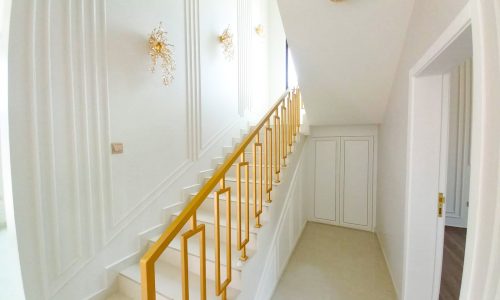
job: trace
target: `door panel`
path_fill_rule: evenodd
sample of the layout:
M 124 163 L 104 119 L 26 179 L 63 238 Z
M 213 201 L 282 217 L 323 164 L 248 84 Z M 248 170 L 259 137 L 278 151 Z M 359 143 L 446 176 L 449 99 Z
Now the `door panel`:
M 338 162 L 337 164 L 338 150 L 338 139 L 332 140 L 316 141 L 315 148 L 315 195 L 314 216 L 319 219 L 333 221 L 337 220 L 336 216 L 337 212 L 336 205 Z
M 371 137 L 342 137 L 342 156 L 341 183 L 340 196 L 341 224 L 352 227 L 371 230 L 372 224 L 372 175 L 373 143 Z

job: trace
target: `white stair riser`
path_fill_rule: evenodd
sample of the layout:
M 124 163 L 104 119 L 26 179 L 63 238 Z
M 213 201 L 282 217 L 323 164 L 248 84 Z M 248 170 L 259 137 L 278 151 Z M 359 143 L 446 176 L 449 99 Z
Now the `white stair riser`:
M 180 251 L 168 247 L 159 259 L 163 261 L 173 265 L 179 267 L 179 273 L 181 270 L 181 260 Z M 200 260 L 199 256 L 192 254 L 188 254 L 188 267 L 189 271 L 195 274 L 200 275 Z M 230 286 L 234 289 L 241 289 L 241 271 L 233 268 L 231 274 L 232 278 Z M 206 258 L 206 274 L 207 278 L 215 281 L 215 262 Z M 221 281 L 224 281 L 226 277 L 226 271 L 225 258 L 224 256 L 221 266 Z M 239 255 L 239 253 L 233 252 L 233 255 Z M 213 245 L 209 246 L 213 248 Z
M 225 181 L 226 187 L 231 189 L 231 196 L 232 200 L 236 200 L 237 198 L 237 181 L 227 180 Z M 249 182 L 249 195 L 251 202 L 249 203 L 253 203 L 254 187 L 253 181 Z M 263 182 L 262 183 L 262 189 L 263 200 L 264 202 L 267 198 L 267 193 L 266 191 L 267 189 L 265 181 Z M 245 192 L 246 184 L 246 183 L 242 181 L 241 186 L 241 191 L 243 200 L 245 199 L 246 195 L 246 190 Z M 257 194 L 260 198 L 260 182 L 257 182 L 256 189 Z M 273 182 L 270 186 L 274 189 L 276 188 L 278 184 L 273 181 Z M 210 194 L 213 197 L 215 197 L 215 191 Z M 219 186 L 217 186 L 218 190 Z M 272 192 L 271 195 L 272 197 Z
M 141 300 L 141 288 L 140 283 L 137 282 L 126 277 L 122 275 L 121 274 L 118 278 L 118 287 L 121 293 L 128 297 L 132 298 L 134 300 Z M 173 299 L 167 298 L 157 293 L 156 295 L 156 299 L 159 300 L 175 300 Z
M 236 166 L 234 164 L 228 171 L 226 174 L 226 177 L 236 178 L 237 170 Z M 249 165 L 249 177 L 250 181 L 253 181 L 253 176 L 254 172 L 253 169 L 254 169 L 253 165 Z M 245 180 L 245 168 L 241 166 L 241 176 L 242 180 Z M 273 161 L 272 171 L 273 173 L 273 179 L 277 178 L 276 177 L 275 173 L 276 169 L 275 170 L 274 159 Z M 262 170 L 262 175 L 264 178 L 266 169 L 263 165 Z M 259 171 L 259 166 L 257 166 L 257 175 L 259 175 L 260 169 Z M 223 164 L 219 163 L 217 166 L 217 168 L 221 166 Z
M 249 249 L 257 249 L 257 235 L 254 231 L 252 233 L 254 221 L 251 217 L 250 223 L 251 229 L 250 235 L 249 233 L 250 240 L 246 247 Z M 215 240 L 215 225 L 212 223 L 205 223 L 205 234 L 207 240 Z M 232 228 L 231 233 L 231 244 L 237 246 L 237 232 L 236 228 Z M 221 242 L 226 243 L 226 227 L 221 225 L 220 228 L 220 234 Z M 182 232 L 189 231 L 191 224 L 187 223 L 182 230 Z M 232 224 L 236 225 L 236 219 L 232 220 Z M 244 224 L 242 221 L 243 231 L 244 229 Z M 197 238 L 196 236 L 192 238 Z M 241 233 L 244 234 L 244 231 Z
M 213 214 L 214 210 L 214 198 L 207 198 L 203 203 L 200 209 L 208 213 Z M 237 210 L 238 202 L 233 200 L 236 200 L 236 196 L 232 195 L 231 207 L 231 211 L 232 221 L 236 222 Z M 269 207 L 265 202 L 265 196 L 264 194 L 263 209 L 263 215 L 261 215 L 261 220 L 267 220 Z M 254 212 L 253 197 L 250 197 L 249 210 L 250 220 L 251 225 L 252 223 Z M 219 199 L 219 205 L 222 215 L 225 215 L 226 205 L 226 199 Z M 241 204 L 242 216 L 242 221 L 246 213 L 246 204 L 243 196 L 243 200 Z

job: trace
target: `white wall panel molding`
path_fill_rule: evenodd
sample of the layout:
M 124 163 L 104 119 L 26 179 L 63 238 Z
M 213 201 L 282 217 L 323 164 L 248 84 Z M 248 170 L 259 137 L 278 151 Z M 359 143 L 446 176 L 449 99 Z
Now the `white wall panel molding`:
M 77 80 L 82 75 L 83 64 L 78 53 L 82 44 L 78 22 L 82 20 L 79 8 L 74 1 L 61 2 L 37 1 L 33 7 L 34 15 L 32 58 L 31 66 L 33 67 L 31 108 L 29 117 L 35 121 L 29 129 L 33 136 L 33 167 L 37 170 L 35 178 L 37 188 L 34 203 L 36 214 L 35 224 L 39 242 L 38 247 L 41 265 L 41 275 L 45 297 L 51 297 L 84 265 L 91 255 L 93 242 L 93 228 L 90 221 L 91 215 L 89 196 L 92 190 L 89 180 L 89 167 L 90 159 L 81 159 L 88 157 L 89 149 L 87 126 L 90 122 L 85 116 L 86 100 Z
M 293 168 L 293 174 L 290 174 L 290 182 L 285 189 L 280 190 L 280 197 L 284 198 L 279 201 L 282 206 L 276 214 L 277 219 L 272 225 L 272 235 L 269 239 L 269 248 L 262 259 L 261 265 L 263 270 L 255 280 L 258 284 L 253 299 L 270 299 L 292 254 L 306 224 L 307 218 L 303 212 L 305 199 L 304 194 L 305 166 L 304 162 L 307 151 L 303 148 L 294 153 L 301 156 L 294 158 L 294 166 L 288 165 Z M 306 144 L 307 141 L 299 142 Z
M 186 46 L 187 80 L 188 119 L 189 151 L 189 156 L 191 160 L 199 159 L 201 146 L 201 85 L 200 62 L 200 39 L 199 16 L 199 0 L 185 0 L 185 6 Z
M 169 99 L 161 99 L 161 101 L 169 101 L 174 100 L 185 101 L 178 95 L 187 95 L 186 108 L 181 110 L 179 106 L 174 103 L 168 103 L 171 111 L 181 111 L 179 120 L 186 123 L 185 129 L 181 127 L 174 129 L 187 137 L 187 141 L 185 157 L 181 159 L 173 157 L 168 159 L 168 166 L 170 170 L 166 170 L 156 185 L 148 189 L 142 188 L 145 192 L 137 197 L 132 198 L 133 203 L 128 204 L 124 212 L 121 198 L 116 191 L 109 191 L 110 196 L 105 199 L 105 211 L 103 215 L 105 243 L 108 243 L 131 224 L 149 205 L 164 195 L 170 188 L 177 178 L 185 174 L 200 156 L 199 150 L 200 138 L 200 97 L 199 32 L 198 18 L 199 10 L 198 0 L 191 0 L 181 4 L 169 3 L 169 14 L 175 14 L 175 18 L 170 15 L 162 13 L 157 14 L 158 21 L 163 21 L 167 31 L 169 40 L 175 45 L 174 54 L 177 66 L 176 77 L 172 85 L 168 87 L 162 86 L 152 95 L 159 98 L 167 94 Z M 129 13 L 129 10 L 121 8 L 122 3 L 109 1 L 112 5 L 108 13 Z M 104 49 L 108 49 L 105 57 L 114 54 L 105 46 L 109 38 L 104 35 L 103 44 Z M 110 35 L 110 30 L 116 30 L 116 23 L 112 29 L 103 22 L 104 26 L 103 32 Z M 170 132 L 168 136 L 158 136 L 157 139 L 174 139 Z M 165 151 L 165 155 L 169 156 L 170 150 L 165 148 L 157 150 Z M 124 132 L 121 137 L 126 139 L 131 132 Z M 151 5 L 165 5 L 161 2 L 152 2 Z M 103 88 L 102 92 L 107 96 L 108 88 Z M 141 89 L 148 89 L 148 86 L 140 86 Z M 111 66 L 111 62 L 106 62 L 105 66 Z M 102 20 L 106 21 L 106 16 L 102 15 Z M 138 26 L 144 26 L 143 21 Z M 120 171 L 112 169 L 115 173 Z M 157 89 L 157 84 L 152 88 Z M 160 109 L 166 109 L 163 105 Z M 109 160 L 109 152 L 106 156 Z M 182 15 L 177 15 L 180 11 Z M 136 143 L 135 147 L 140 147 Z
M 234 125 L 236 120 L 240 118 L 238 112 L 238 63 L 239 59 L 237 46 L 238 40 L 238 27 L 237 2 L 232 0 L 206 0 L 199 2 L 199 10 L 200 66 L 200 88 L 202 92 L 200 102 L 200 125 L 201 129 L 200 142 L 200 156 L 213 145 L 215 141 Z M 223 54 L 223 49 L 217 37 L 229 26 L 234 38 L 234 56 L 232 60 L 228 60 Z
M 214 145 L 215 144 L 232 129 L 239 124 L 240 124 L 240 119 L 233 119 L 235 120 L 230 121 L 226 126 L 222 128 L 206 142 L 200 150 L 199 155 L 200 157 L 205 155 Z

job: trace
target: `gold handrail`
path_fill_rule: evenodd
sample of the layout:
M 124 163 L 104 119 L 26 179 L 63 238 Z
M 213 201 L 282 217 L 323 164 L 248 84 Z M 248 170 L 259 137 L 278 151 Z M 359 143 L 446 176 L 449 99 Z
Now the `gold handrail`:
M 280 161 L 285 167 L 288 152 L 290 154 L 300 126 L 300 90 L 297 88 L 286 91 L 272 107 L 269 111 L 228 157 L 225 161 L 166 229 L 160 237 L 148 250 L 140 260 L 141 280 L 141 291 L 142 299 L 156 300 L 155 275 L 155 263 L 176 236 L 191 219 L 191 229 L 181 235 L 181 251 L 182 285 L 183 299 L 189 299 L 188 276 L 188 266 L 187 239 L 200 233 L 200 294 L 202 299 L 206 299 L 206 289 L 205 224 L 197 225 L 196 212 L 209 195 L 219 184 L 220 188 L 215 193 L 214 202 L 216 258 L 216 294 L 226 300 L 227 288 L 231 281 L 231 187 L 226 187 L 225 180 L 226 174 L 237 160 L 242 160 L 237 166 L 237 218 L 238 222 L 237 235 L 237 248 L 241 253 L 240 260 L 247 260 L 246 247 L 250 239 L 249 232 L 249 204 L 250 200 L 249 187 L 249 163 L 245 157 L 245 150 L 253 142 L 253 191 L 255 227 L 261 227 L 260 218 L 262 211 L 262 191 L 266 192 L 267 196 L 266 202 L 271 202 L 272 180 L 275 175 L 275 182 L 279 182 L 279 174 L 281 170 Z M 220 209 L 219 205 L 220 195 L 226 195 L 226 278 L 224 282 L 220 282 Z M 241 186 L 241 167 L 245 167 L 245 215 L 241 210 L 242 199 Z M 245 240 L 241 239 L 242 228 L 241 221 L 241 216 L 245 216 Z M 264 144 L 260 140 L 260 131 L 265 125 Z M 260 149 L 260 159 L 257 165 L 257 149 Z M 273 115 L 275 128 L 271 127 Z M 259 176 L 256 175 L 259 168 Z

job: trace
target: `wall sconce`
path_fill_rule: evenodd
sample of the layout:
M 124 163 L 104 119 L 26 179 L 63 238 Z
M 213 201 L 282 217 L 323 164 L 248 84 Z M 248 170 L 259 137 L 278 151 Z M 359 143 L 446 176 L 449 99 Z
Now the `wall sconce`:
M 223 49 L 223 53 L 226 59 L 226 60 L 230 61 L 233 59 L 234 53 L 233 35 L 230 30 L 230 25 L 228 25 L 228 26 L 219 37 L 219 40 L 222 45 Z
M 255 29 L 256 34 L 261 37 L 264 35 L 264 28 L 262 24 L 259 24 Z
M 174 45 L 168 44 L 166 34 L 168 33 L 163 29 L 161 21 L 158 26 L 152 32 L 149 38 L 149 54 L 152 61 L 152 65 L 150 69 L 153 74 L 157 64 L 160 59 L 161 61 L 160 67 L 162 68 L 162 77 L 164 85 L 169 86 L 174 79 L 175 67 L 175 62 L 173 56 L 173 52 L 171 48 Z

